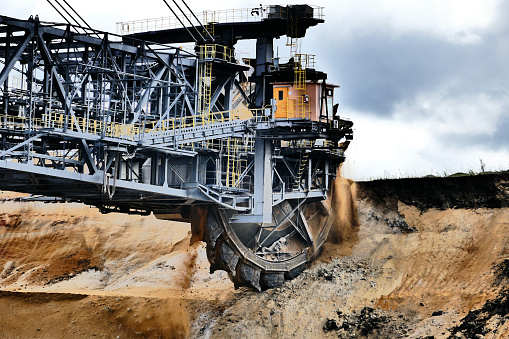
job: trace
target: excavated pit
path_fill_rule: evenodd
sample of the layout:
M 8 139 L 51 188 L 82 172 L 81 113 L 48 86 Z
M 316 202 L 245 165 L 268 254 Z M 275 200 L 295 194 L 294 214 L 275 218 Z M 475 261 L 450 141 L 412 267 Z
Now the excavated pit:
M 334 184 L 341 194 L 332 202 L 336 207 L 336 221 L 323 254 L 311 267 L 298 277 L 280 287 L 259 293 L 246 288 L 234 289 L 225 272 L 210 274 L 204 243 L 194 238 L 190 246 L 191 230 L 188 224 L 120 214 L 101 215 L 94 209 L 75 204 L 47 204 L 12 201 L 3 192 L 4 202 L 0 206 L 0 331 L 5 338 L 31 337 L 44 338 L 64 337 L 177 338 L 301 337 L 312 338 L 504 338 L 509 336 L 509 206 L 509 173 L 501 173 L 453 178 L 419 178 L 355 183 L 342 178 Z

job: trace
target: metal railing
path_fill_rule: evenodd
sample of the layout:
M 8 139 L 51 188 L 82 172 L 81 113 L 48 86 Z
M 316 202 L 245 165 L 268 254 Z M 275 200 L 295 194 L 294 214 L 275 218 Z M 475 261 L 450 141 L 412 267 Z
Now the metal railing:
M 200 23 L 204 25 L 211 23 L 230 23 L 253 22 L 258 22 L 266 19 L 279 18 L 287 19 L 288 14 L 286 6 L 272 5 L 268 6 L 262 6 L 251 8 L 210 11 L 206 11 L 196 14 L 200 22 L 197 21 L 191 13 L 176 17 L 172 16 L 155 18 L 121 22 L 117 22 L 117 34 L 124 35 L 145 32 L 171 29 L 182 28 L 181 21 L 187 26 L 195 26 L 199 27 Z M 317 19 L 324 19 L 323 7 L 317 6 L 310 6 L 312 9 L 311 17 Z
M 232 48 L 226 46 L 215 44 L 208 44 L 199 46 L 198 55 L 201 60 L 212 59 L 218 59 L 223 60 L 229 62 L 236 62 L 237 58 L 236 57 L 236 51 Z
M 245 108 L 235 110 L 219 112 L 211 112 L 203 114 L 155 121 L 147 123 L 125 124 L 117 122 L 105 122 L 87 118 L 70 116 L 66 117 L 64 113 L 53 112 L 49 114 L 43 114 L 41 118 L 34 118 L 30 119 L 22 116 L 0 115 L 0 128 L 11 130 L 26 130 L 55 129 L 99 135 L 103 135 L 107 137 L 122 139 L 132 141 L 138 141 L 151 134 L 188 128 L 196 128 L 202 126 L 217 124 L 222 124 L 236 120 L 251 120 L 256 113 L 252 110 Z

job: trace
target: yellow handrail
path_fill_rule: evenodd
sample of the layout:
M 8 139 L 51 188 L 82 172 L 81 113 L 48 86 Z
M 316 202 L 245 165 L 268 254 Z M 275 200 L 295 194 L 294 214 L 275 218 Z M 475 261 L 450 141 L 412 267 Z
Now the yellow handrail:
M 31 124 L 30 128 L 35 130 L 47 128 L 64 129 L 71 131 L 78 132 L 78 126 L 82 133 L 88 133 L 100 136 L 104 129 L 105 136 L 134 141 L 138 137 L 143 134 L 147 135 L 151 133 L 168 132 L 173 132 L 180 128 L 193 128 L 227 122 L 237 120 L 249 120 L 256 114 L 256 110 L 251 110 L 244 108 L 230 111 L 213 112 L 178 118 L 171 118 L 156 122 L 150 122 L 144 128 L 140 123 L 132 124 L 125 124 L 114 122 L 103 122 L 98 120 L 72 116 L 67 119 L 67 126 L 66 123 L 65 114 L 56 112 L 44 114 L 39 118 L 31 119 Z M 6 115 L 0 115 L 0 127 L 8 129 L 25 129 L 29 128 L 27 124 L 29 120 L 25 117 Z

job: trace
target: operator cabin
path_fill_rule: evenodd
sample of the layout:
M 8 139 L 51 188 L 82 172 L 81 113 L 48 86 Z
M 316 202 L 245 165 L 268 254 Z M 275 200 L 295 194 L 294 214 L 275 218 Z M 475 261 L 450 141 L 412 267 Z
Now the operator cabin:
M 334 112 L 333 106 L 334 98 L 334 89 L 340 86 L 320 82 L 312 82 L 301 85 L 294 82 L 276 82 L 272 84 L 273 88 L 274 108 L 274 119 L 308 119 L 312 121 L 319 121 L 320 118 L 325 119 L 332 120 Z

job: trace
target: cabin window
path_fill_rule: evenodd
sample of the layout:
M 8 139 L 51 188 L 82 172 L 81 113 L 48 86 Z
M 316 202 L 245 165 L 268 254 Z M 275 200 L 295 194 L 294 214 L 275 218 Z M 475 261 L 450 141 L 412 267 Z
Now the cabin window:
M 333 115 L 333 89 L 331 88 L 327 88 L 326 91 L 326 99 L 327 111 L 327 115 L 329 119 L 332 119 Z
M 284 98 L 284 94 L 283 90 L 279 90 L 278 95 L 278 100 L 283 100 Z
M 327 97 L 327 103 L 326 101 L 327 107 L 327 114 L 329 119 L 331 119 L 333 116 L 333 98 L 331 97 Z

